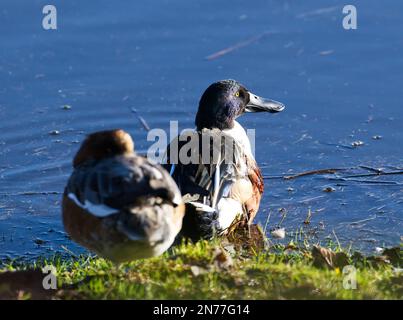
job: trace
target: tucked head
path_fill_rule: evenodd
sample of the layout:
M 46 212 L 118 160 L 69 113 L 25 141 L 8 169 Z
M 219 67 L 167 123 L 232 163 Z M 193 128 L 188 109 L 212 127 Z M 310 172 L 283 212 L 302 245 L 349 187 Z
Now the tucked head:
M 119 155 L 130 154 L 134 152 L 134 142 L 128 133 L 120 129 L 115 130 L 101 131 L 93 133 L 87 136 L 77 153 L 73 161 L 73 166 L 75 167 L 88 160 L 98 160 L 109 157 Z
M 195 121 L 198 130 L 205 128 L 217 128 L 221 130 L 232 128 L 234 125 L 234 119 L 246 112 L 267 112 L 274 113 L 282 111 L 285 107 L 282 103 L 273 100 L 262 98 L 248 91 L 245 87 L 235 80 L 223 80 L 214 83 L 208 87 L 201 97 L 198 110 Z

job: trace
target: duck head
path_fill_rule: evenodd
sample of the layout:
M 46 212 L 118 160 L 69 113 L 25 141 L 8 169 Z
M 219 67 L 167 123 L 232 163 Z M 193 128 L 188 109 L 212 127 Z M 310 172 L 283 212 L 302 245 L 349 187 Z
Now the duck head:
M 233 128 L 235 119 L 239 116 L 246 112 L 263 112 L 276 113 L 284 110 L 285 106 L 281 103 L 273 100 L 260 97 L 252 93 L 237 81 L 233 80 L 224 80 L 213 83 L 209 86 L 203 94 L 200 100 L 198 110 L 195 121 L 196 126 L 198 130 L 205 128 L 211 129 L 216 128 L 221 130 Z
M 130 135 L 126 131 L 119 129 L 114 130 L 101 131 L 88 135 L 82 144 L 73 161 L 73 166 L 76 167 L 88 160 L 100 160 L 109 157 L 134 153 L 134 143 Z

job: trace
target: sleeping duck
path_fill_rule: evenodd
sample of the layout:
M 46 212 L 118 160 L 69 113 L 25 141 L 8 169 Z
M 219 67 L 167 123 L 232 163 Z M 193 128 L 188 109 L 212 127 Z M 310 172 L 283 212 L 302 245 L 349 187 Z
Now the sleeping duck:
M 147 258 L 160 255 L 170 247 L 181 228 L 184 214 L 184 206 L 181 199 L 181 194 L 175 182 L 168 173 L 159 165 L 153 163 L 135 153 L 133 141 L 129 134 L 122 130 L 111 130 L 92 133 L 86 138 L 75 156 L 73 163 L 74 171 L 69 179 L 63 195 L 62 215 L 65 229 L 72 239 L 78 243 L 101 256 L 116 262 L 121 262 L 136 259 Z

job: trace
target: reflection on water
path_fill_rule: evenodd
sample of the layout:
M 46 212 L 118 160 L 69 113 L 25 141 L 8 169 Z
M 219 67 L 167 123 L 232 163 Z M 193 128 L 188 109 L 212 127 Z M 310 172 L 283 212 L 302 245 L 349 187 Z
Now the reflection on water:
M 365 182 L 336 179 L 347 173 L 315 175 L 286 180 L 273 177 L 326 168 L 351 168 L 348 174 L 369 173 L 363 166 L 391 171 L 403 168 L 401 91 L 403 59 L 402 18 L 403 2 L 357 1 L 358 30 L 347 31 L 342 28 L 342 3 L 338 1 L 260 1 L 246 8 L 240 0 L 231 2 L 210 0 L 202 3 L 161 1 L 156 4 L 123 1 L 117 6 L 105 0 L 93 4 L 76 1 L 53 1 L 58 9 L 58 31 L 44 31 L 41 27 L 42 1 L 4 1 L 1 11 L 0 96 L 0 257 L 25 255 L 29 257 L 67 250 L 80 251 L 64 234 L 60 219 L 60 200 L 64 185 L 71 171 L 70 161 L 86 133 L 106 128 L 122 127 L 133 135 L 138 150 L 144 153 L 151 144 L 142 125 L 129 108 L 135 107 L 151 128 L 169 129 L 169 120 L 178 120 L 181 129 L 192 127 L 199 96 L 211 82 L 226 78 L 235 78 L 257 93 L 286 103 L 287 111 L 275 116 L 246 115 L 240 120 L 246 128 L 256 128 L 256 155 L 266 178 L 266 190 L 258 218 L 263 226 L 268 220 L 267 231 L 282 222 L 288 234 L 286 241 L 304 234 L 326 241 L 330 239 L 370 251 L 377 246 L 398 244 L 402 235 L 403 183 L 401 175 L 358 178 Z M 309 211 L 312 217 L 309 226 L 303 223 Z M 328 187 L 334 188 L 333 192 L 323 192 Z

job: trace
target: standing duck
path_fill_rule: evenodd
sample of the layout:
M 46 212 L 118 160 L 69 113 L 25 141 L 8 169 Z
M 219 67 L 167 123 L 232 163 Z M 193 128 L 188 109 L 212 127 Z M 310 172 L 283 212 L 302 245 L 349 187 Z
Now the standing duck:
M 178 185 L 186 203 L 186 214 L 183 221 L 181 235 L 194 240 L 210 238 L 216 235 L 225 235 L 239 226 L 251 224 L 257 213 L 264 188 L 264 182 L 259 168 L 254 158 L 251 143 L 244 128 L 235 119 L 247 112 L 263 112 L 276 113 L 282 111 L 285 107 L 282 103 L 272 100 L 262 98 L 248 91 L 245 87 L 235 80 L 224 80 L 211 84 L 201 97 L 197 114 L 195 120 L 196 130 L 183 133 L 172 141 L 167 151 L 166 167 Z
M 72 239 L 92 251 L 115 262 L 120 262 L 156 256 L 160 255 L 170 247 L 181 228 L 184 211 L 180 192 L 175 182 L 163 168 L 136 154 L 134 150 L 134 144 L 129 134 L 122 130 L 111 130 L 93 133 L 88 136 L 82 144 L 75 157 L 73 163 L 74 170 L 68 182 L 64 192 L 62 214 L 65 229 Z

